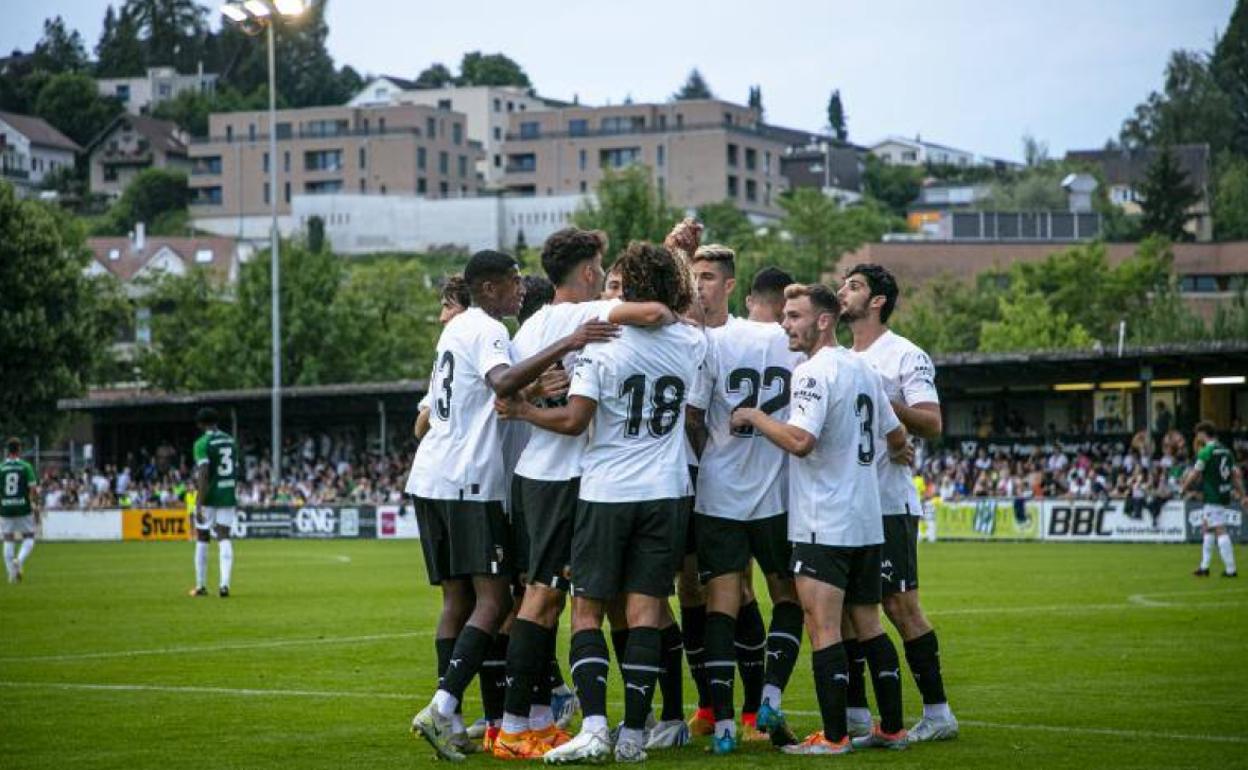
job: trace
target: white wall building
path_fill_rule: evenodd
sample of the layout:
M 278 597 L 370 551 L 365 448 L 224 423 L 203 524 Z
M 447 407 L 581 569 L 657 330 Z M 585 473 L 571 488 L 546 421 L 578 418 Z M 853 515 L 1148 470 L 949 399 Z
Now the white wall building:
M 97 89 L 102 96 L 116 97 L 120 100 L 127 111 L 133 114 L 148 114 L 162 102 L 174 98 L 180 93 L 190 90 L 206 93 L 213 93 L 219 75 L 200 72 L 185 75 L 177 73 L 172 67 L 152 67 L 144 76 L 96 79 Z
M 925 142 L 918 138 L 912 139 L 896 136 L 891 136 L 869 147 L 869 152 L 879 158 L 885 163 L 893 165 L 920 166 L 929 163 L 940 165 L 968 166 L 977 165 L 976 156 L 971 152 L 929 142 Z
M 467 116 L 466 129 L 468 138 L 481 144 L 486 155 L 476 166 L 488 186 L 501 186 L 505 164 L 502 147 L 508 128 L 510 114 L 548 109 L 547 102 L 518 87 L 484 86 L 417 89 L 412 81 L 386 76 L 380 76 L 372 80 L 354 97 L 348 102 L 348 106 L 368 106 L 382 104 L 420 104 L 463 113 Z
M 73 168 L 76 154 L 83 149 L 40 118 L 12 113 L 0 112 L 0 179 L 11 183 L 22 197 L 29 195 L 39 188 L 46 175 L 60 168 Z
M 486 248 L 512 251 L 522 231 L 528 246 L 537 247 L 552 233 L 572 224 L 572 215 L 591 197 L 579 195 L 535 197 L 511 197 L 507 196 L 454 199 L 429 199 L 415 196 L 324 195 L 296 195 L 293 199 L 293 218 L 301 230 L 312 216 L 319 216 L 325 224 L 325 236 L 336 254 L 361 254 L 390 251 L 418 252 L 449 245 L 464 248 L 471 252 Z

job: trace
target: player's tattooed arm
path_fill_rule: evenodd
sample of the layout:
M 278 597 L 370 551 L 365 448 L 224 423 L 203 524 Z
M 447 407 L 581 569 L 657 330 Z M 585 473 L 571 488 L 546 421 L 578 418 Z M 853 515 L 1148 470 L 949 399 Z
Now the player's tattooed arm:
M 816 446 L 816 437 L 804 429 L 776 420 L 757 408 L 738 408 L 732 412 L 730 420 L 732 428 L 752 427 L 775 445 L 790 454 L 800 457 L 806 457 Z
M 618 327 L 610 323 L 598 321 L 589 321 L 572 333 L 548 346 L 534 355 L 511 366 L 500 364 L 487 372 L 485 378 L 498 397 L 505 398 L 518 394 L 523 388 L 534 381 L 552 365 L 570 353 L 581 349 L 590 343 L 609 341 L 618 335 Z
M 495 402 L 496 413 L 503 419 L 523 420 L 543 429 L 566 435 L 579 435 L 584 432 L 592 421 L 596 411 L 597 401 L 581 396 L 572 396 L 567 405 L 556 408 L 539 408 L 527 401 L 517 398 L 498 398 Z
M 939 438 L 943 431 L 943 423 L 939 404 L 930 402 L 920 403 L 910 406 L 898 401 L 893 401 L 892 405 L 895 412 L 908 431 L 925 439 L 932 440 Z
M 685 425 L 686 435 L 697 457 L 701 459 L 708 437 L 708 432 L 705 422 L 705 410 L 686 405 L 686 421 Z

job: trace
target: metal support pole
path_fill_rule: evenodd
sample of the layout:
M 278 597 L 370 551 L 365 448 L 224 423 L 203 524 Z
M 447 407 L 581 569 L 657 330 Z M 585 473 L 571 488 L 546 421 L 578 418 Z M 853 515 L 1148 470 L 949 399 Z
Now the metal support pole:
M 280 277 L 280 267 L 278 215 L 277 158 L 275 93 L 276 89 L 274 39 L 273 24 L 271 20 L 266 24 L 267 30 L 269 89 L 269 178 L 271 213 L 272 217 L 270 239 L 271 275 L 271 334 L 272 340 L 271 445 L 271 481 L 275 486 L 280 483 L 282 458 L 281 409 Z
M 387 415 L 384 400 L 379 399 L 377 403 L 378 407 L 380 436 L 379 441 L 380 449 L 380 453 L 383 458 L 387 455 Z

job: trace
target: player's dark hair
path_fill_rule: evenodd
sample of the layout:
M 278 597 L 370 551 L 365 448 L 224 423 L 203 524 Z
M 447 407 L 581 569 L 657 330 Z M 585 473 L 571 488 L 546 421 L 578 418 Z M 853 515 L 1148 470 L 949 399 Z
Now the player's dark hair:
M 721 268 L 727 277 L 735 277 L 735 252 L 729 247 L 718 244 L 709 244 L 698 247 L 690 262 L 707 261 L 712 262 Z
M 777 300 L 783 297 L 785 288 L 794 283 L 792 276 L 786 272 L 773 266 L 760 269 L 755 275 L 751 285 L 750 294 L 765 300 Z
M 21 442 L 19 438 L 15 437 L 8 437 L 5 443 L 6 449 L 9 454 L 18 454 L 21 449 Z
M 1213 422 L 1206 420 L 1202 420 L 1195 425 L 1194 430 L 1195 433 L 1202 433 L 1211 438 L 1217 438 L 1217 429 Z
M 836 294 L 829 286 L 819 283 L 811 284 L 791 284 L 784 290 L 785 299 L 794 299 L 800 297 L 808 297 L 817 311 L 830 313 L 838 320 L 840 315 L 840 304 Z
M 195 419 L 197 424 L 213 426 L 217 425 L 219 421 L 219 417 L 217 411 L 211 407 L 203 407 L 197 411 Z
M 447 277 L 440 293 L 440 301 L 453 303 L 465 309 L 471 306 L 471 297 L 467 283 L 462 274 L 455 274 Z
M 530 274 L 523 276 L 525 291 L 524 298 L 517 316 L 517 321 L 521 325 L 538 310 L 545 305 L 549 304 L 554 300 L 555 286 L 544 277 Z
M 553 233 L 544 243 L 541 255 L 542 266 L 551 283 L 557 286 L 562 285 L 567 278 L 580 263 L 605 253 L 607 249 L 607 237 L 604 232 L 597 230 L 585 230 L 574 227 L 568 227 Z
M 514 258 L 503 252 L 492 250 L 481 250 L 472 255 L 464 271 L 464 279 L 468 286 L 471 294 L 475 297 L 485 282 L 501 280 L 509 275 L 512 269 L 517 268 L 517 263 Z
M 623 299 L 630 301 L 658 301 L 679 314 L 686 311 L 692 302 L 693 294 L 691 278 L 687 265 L 662 246 L 643 241 L 633 241 L 618 258 L 614 266 L 621 276 Z
M 860 263 L 846 272 L 846 276 L 859 275 L 866 279 L 871 296 L 883 296 L 886 300 L 880 311 L 880 322 L 886 324 L 894 310 L 899 292 L 895 277 L 885 268 L 877 264 L 865 263 Z

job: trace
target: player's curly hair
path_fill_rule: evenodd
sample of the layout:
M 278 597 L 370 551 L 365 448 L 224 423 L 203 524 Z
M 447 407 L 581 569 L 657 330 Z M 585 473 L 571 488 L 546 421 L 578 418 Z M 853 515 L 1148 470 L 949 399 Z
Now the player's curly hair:
M 679 258 L 662 246 L 644 241 L 632 241 L 612 266 L 620 273 L 624 300 L 632 301 L 659 301 L 679 315 L 687 310 L 693 300 L 693 289 L 689 267 L 683 259 Z

